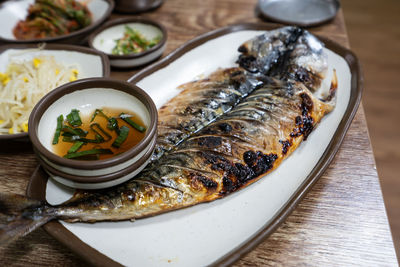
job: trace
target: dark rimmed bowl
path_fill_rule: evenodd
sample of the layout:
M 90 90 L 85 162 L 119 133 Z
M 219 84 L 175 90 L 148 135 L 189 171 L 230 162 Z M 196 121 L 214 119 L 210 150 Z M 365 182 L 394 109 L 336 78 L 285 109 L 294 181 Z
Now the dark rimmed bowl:
M 152 10 L 158 8 L 163 2 L 163 0 L 115 0 L 115 11 L 122 13 L 139 13 Z
M 86 189 L 98 189 L 113 186 L 126 181 L 138 173 L 147 164 L 154 149 L 157 127 L 157 110 L 153 101 L 143 90 L 132 84 L 122 81 L 106 78 L 90 78 L 73 82 L 57 88 L 42 98 L 32 111 L 29 121 L 29 136 L 39 160 L 46 171 L 57 181 L 70 187 Z M 56 118 L 61 114 L 67 115 L 73 108 L 79 109 L 82 114 L 93 112 L 96 108 L 115 107 L 132 111 L 142 118 L 147 128 L 144 138 L 136 145 L 127 151 L 108 159 L 89 161 L 66 159 L 55 154 L 52 150 L 52 141 L 56 126 Z
M 0 62 L 5 63 L 0 65 L 0 72 L 4 72 L 8 65 L 10 56 L 12 56 L 19 60 L 27 60 L 38 54 L 43 55 L 53 55 L 56 61 L 63 62 L 70 64 L 77 64 L 82 71 L 80 74 L 85 78 L 94 77 L 108 77 L 110 74 L 110 64 L 107 56 L 103 53 L 90 48 L 72 45 L 62 44 L 9 44 L 7 45 L 0 46 Z M 28 140 L 28 133 L 24 132 L 23 133 L 7 134 L 0 134 L 0 141 L 20 140 L 23 141 Z
M 147 18 L 139 17 L 135 17 L 133 18 L 123 18 L 110 21 L 93 33 L 89 38 L 89 46 L 94 49 L 98 50 L 108 55 L 111 66 L 121 68 L 129 68 L 141 66 L 160 58 L 165 49 L 167 38 L 167 31 L 165 27 L 156 21 Z M 135 29 L 136 29 L 148 39 L 152 39 L 157 36 L 161 36 L 160 42 L 151 48 L 143 52 L 124 55 L 113 55 L 112 50 L 115 45 L 115 40 L 123 37 L 125 24 Z
M 115 4 L 113 0 L 103 0 L 89 1 L 87 5 L 93 17 L 93 22 L 88 26 L 77 31 L 72 32 L 68 34 L 55 37 L 25 40 L 17 40 L 13 34 L 13 29 L 18 22 L 25 19 L 30 4 L 34 3 L 34 0 L 9 0 L 0 4 L 0 25 L 2 25 L 0 31 L 0 42 L 5 43 L 26 43 L 49 42 L 54 42 L 72 44 L 82 44 L 87 40 L 87 36 L 97 28 L 110 16 Z M 82 0 L 79 2 L 86 2 Z

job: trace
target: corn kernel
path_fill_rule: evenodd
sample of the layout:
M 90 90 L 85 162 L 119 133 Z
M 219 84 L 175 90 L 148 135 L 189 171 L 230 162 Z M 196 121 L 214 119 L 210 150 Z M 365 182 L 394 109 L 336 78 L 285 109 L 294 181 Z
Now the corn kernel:
M 35 68 L 38 68 L 39 66 L 42 62 L 40 59 L 36 58 L 33 59 L 33 64 Z
M 7 76 L 6 78 L 2 80 L 3 85 L 5 85 L 10 81 L 10 77 Z
M 76 77 L 77 76 L 79 72 L 78 71 L 77 69 L 72 69 L 71 73 L 72 71 L 72 75 L 73 73 Z
M 60 72 L 60 70 L 59 69 L 55 69 L 55 73 L 57 76 Z
M 5 73 L 0 72 L 0 80 L 2 80 L 6 78 L 7 77 L 9 76 Z
M 29 80 L 26 76 L 25 78 L 24 76 L 23 81 L 27 83 L 28 81 L 29 83 Z
M 69 79 L 71 82 L 74 81 L 78 80 L 77 79 L 77 77 L 73 75 L 71 75 Z
M 8 133 L 10 134 L 14 134 L 14 129 L 13 128 L 9 128 Z
M 25 122 L 21 124 L 21 129 L 22 127 L 23 132 L 28 132 L 28 124 L 29 123 Z
M 3 124 L 4 122 L 4 120 L 0 120 L 0 124 Z

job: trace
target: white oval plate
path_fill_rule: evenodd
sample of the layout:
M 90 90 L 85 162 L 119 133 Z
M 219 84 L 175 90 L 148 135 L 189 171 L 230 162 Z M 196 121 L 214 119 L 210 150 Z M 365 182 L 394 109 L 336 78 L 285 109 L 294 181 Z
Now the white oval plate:
M 358 61 L 352 53 L 338 45 L 327 41 L 329 49 L 325 49 L 328 55 L 329 66 L 336 69 L 339 83 L 336 109 L 323 119 L 321 123 L 300 147 L 274 171 L 248 187 L 220 200 L 132 222 L 106 222 L 93 224 L 60 222 L 65 228 L 57 224 L 45 226 L 46 230 L 77 253 L 92 262 L 101 262 L 109 258 L 123 265 L 131 266 L 203 266 L 211 264 L 232 263 L 253 248 L 276 229 L 277 225 L 283 221 L 329 165 L 338 149 L 357 109 L 361 94 L 361 82 Z M 135 75 L 131 80 L 148 92 L 159 107 L 179 92 L 176 87 L 181 84 L 214 71 L 218 68 L 235 66 L 235 62 L 238 55 L 237 49 L 241 43 L 272 28 L 265 25 L 243 24 L 225 28 L 206 34 L 191 41 L 163 60 Z M 47 182 L 46 199 L 53 204 L 60 203 L 70 198 L 72 194 L 50 180 Z M 63 231 L 63 235 L 72 233 L 80 239 L 62 238 L 59 231 Z

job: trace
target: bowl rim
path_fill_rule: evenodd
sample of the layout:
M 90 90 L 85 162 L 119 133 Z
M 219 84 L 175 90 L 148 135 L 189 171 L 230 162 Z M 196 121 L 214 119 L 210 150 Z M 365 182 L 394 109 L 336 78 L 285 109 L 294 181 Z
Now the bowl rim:
M 0 36 L 0 41 L 7 43 L 22 44 L 34 43 L 43 42 L 56 42 L 71 38 L 87 32 L 91 32 L 92 31 L 104 22 L 111 14 L 115 6 L 115 4 L 113 0 L 102 0 L 105 1 L 108 5 L 108 6 L 105 12 L 102 17 L 99 18 L 96 22 L 89 25 L 88 26 L 76 31 L 67 34 L 54 37 L 50 37 L 37 39 L 21 40 L 14 39 L 4 38 Z M 10 1 L 5 1 L 1 3 L 0 4 L 0 9 L 2 9 L 4 4 Z M 18 0 L 10 0 L 13 1 L 18 2 Z
M 142 157 L 132 164 L 127 167 L 120 170 L 102 175 L 88 176 L 82 176 L 70 174 L 66 173 L 55 168 L 46 163 L 41 157 L 37 155 L 38 160 L 41 166 L 52 174 L 60 177 L 64 179 L 70 180 L 75 182 L 89 184 L 96 184 L 116 180 L 125 176 L 128 175 L 144 165 L 151 157 L 153 153 L 156 142 L 156 136 L 152 141 L 151 146 L 143 155 Z M 37 154 L 39 153 L 34 147 L 34 152 Z
M 158 116 L 156 107 L 152 99 L 145 91 L 133 84 L 124 81 L 108 78 L 85 78 L 61 86 L 48 93 L 34 107 L 30 115 L 28 123 L 28 135 L 35 149 L 48 160 L 56 164 L 71 168 L 86 170 L 96 170 L 117 165 L 135 156 L 149 145 L 157 131 L 157 126 Z M 142 140 L 136 145 L 130 149 L 120 154 L 110 158 L 93 161 L 87 161 L 67 159 L 57 155 L 44 147 L 39 140 L 37 132 L 40 120 L 45 111 L 57 100 L 62 97 L 73 92 L 93 88 L 101 88 L 112 89 L 124 92 L 135 97 L 145 105 L 149 113 L 150 121 L 147 132 Z
M 102 64 L 103 77 L 110 77 L 110 63 L 108 58 L 106 54 L 98 50 L 93 49 L 86 47 L 74 45 L 67 44 L 45 43 L 35 44 L 27 43 L 25 44 L 7 44 L 0 46 L 0 55 L 5 51 L 11 49 L 16 49 L 16 50 L 20 49 L 43 48 L 43 50 L 60 50 L 73 51 L 81 53 L 95 55 L 100 57 Z M 24 132 L 23 133 L 7 134 L 0 134 L 0 141 L 5 140 L 13 140 L 27 138 L 29 133 Z
M 168 35 L 166 27 L 156 21 L 146 17 L 132 17 L 128 18 L 119 18 L 111 20 L 107 22 L 102 26 L 97 29 L 89 36 L 88 43 L 89 47 L 96 50 L 106 54 L 111 60 L 116 59 L 131 59 L 140 58 L 156 51 L 163 47 L 166 43 Z M 162 37 L 159 43 L 147 50 L 139 53 L 133 53 L 125 55 L 115 55 L 107 53 L 94 47 L 93 43 L 96 36 L 105 30 L 112 27 L 122 24 L 135 23 L 149 24 L 161 30 L 163 36 Z

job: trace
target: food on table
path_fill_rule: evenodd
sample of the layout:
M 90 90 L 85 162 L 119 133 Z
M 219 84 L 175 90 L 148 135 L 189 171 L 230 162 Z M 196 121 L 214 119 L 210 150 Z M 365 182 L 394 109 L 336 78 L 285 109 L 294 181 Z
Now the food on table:
M 115 46 L 112 50 L 112 55 L 121 55 L 134 54 L 138 53 L 143 52 L 151 48 L 160 42 L 161 38 L 159 35 L 151 40 L 149 40 L 144 36 L 137 30 L 132 28 L 125 24 L 125 29 L 123 37 L 114 41 L 116 42 Z
M 35 0 L 34 4 L 30 5 L 26 19 L 19 21 L 13 30 L 14 36 L 19 40 L 26 40 L 61 36 L 81 29 L 91 24 L 92 20 L 91 14 L 86 5 L 78 1 L 72 0 Z
M 53 56 L 39 55 L 30 60 L 16 60 L 11 57 L 10 62 L 5 72 L 0 74 L 0 134 L 10 134 L 28 132 L 28 119 L 31 112 L 36 103 L 47 93 L 53 89 L 66 83 L 77 79 L 79 75 L 79 67 L 76 65 L 66 65 L 56 61 Z
M 15 203 L 26 201 L 25 210 L 29 210 L 31 215 L 15 222 L 30 229 L 53 219 L 60 219 L 71 222 L 81 221 L 92 222 L 108 220 L 112 221 L 142 218 L 218 199 L 249 185 L 274 169 L 299 146 L 301 142 L 307 138 L 315 127 L 325 115 L 334 109 L 336 88 L 332 86 L 328 96 L 321 100 L 314 96 L 312 92 L 320 82 L 316 81 L 306 84 L 296 79 L 278 79 L 275 74 L 284 77 L 286 72 L 293 71 L 292 64 L 287 64 L 287 60 L 292 58 L 301 65 L 301 59 L 305 54 L 292 55 L 298 45 L 304 46 L 308 33 L 297 28 L 289 27 L 266 33 L 265 36 L 273 36 L 274 43 L 258 43 L 259 49 L 277 45 L 279 49 L 266 50 L 274 60 L 264 62 L 267 66 L 262 66 L 261 62 L 267 58 L 262 51 L 250 57 L 241 45 L 242 56 L 239 62 L 242 67 L 237 69 L 240 79 L 231 79 L 232 69 L 218 71 L 209 77 L 213 81 L 215 75 L 223 80 L 229 79 L 235 91 L 257 76 L 256 86 L 245 94 L 239 94 L 235 101 L 226 101 L 230 105 L 225 111 L 218 105 L 206 102 L 198 102 L 203 107 L 197 112 L 192 112 L 189 107 L 195 100 L 188 91 L 192 90 L 196 94 L 196 88 L 208 79 L 185 85 L 187 89 L 164 106 L 171 108 L 176 105 L 176 110 L 158 118 L 162 120 L 176 116 L 181 118 L 174 121 L 176 129 L 188 128 L 184 135 L 172 135 L 172 142 L 168 140 L 170 136 L 161 134 L 157 142 L 165 142 L 168 147 L 161 156 L 154 160 L 138 175 L 133 179 L 116 187 L 99 191 L 79 191 L 66 203 L 54 206 L 28 200 L 20 196 L 0 194 L 0 203 L 6 209 Z M 326 56 L 317 55 L 322 51 L 322 45 L 316 40 L 320 49 L 315 50 L 316 45 L 304 48 L 303 52 L 313 53 L 319 65 L 325 65 Z M 8 233 L 23 234 L 11 223 L 3 228 L 3 233 L 0 237 L 5 242 L 12 238 Z M 324 76 L 311 68 L 303 68 L 301 78 L 313 73 Z M 192 116 L 199 117 L 200 125 L 192 126 Z M 233 97 L 225 93 L 226 85 L 221 92 L 221 99 Z M 204 86 L 202 91 L 217 90 L 215 86 Z M 207 111 L 220 108 L 221 112 L 216 115 Z M 256 43 L 264 38 L 256 37 L 252 43 Z M 286 42 L 278 42 L 276 36 Z M 206 100 L 206 94 L 200 96 Z M 211 117 L 204 120 L 202 116 Z M 164 111 L 161 107 L 160 114 Z
M 88 116 L 81 116 L 80 111 L 74 108 L 65 118 L 61 114 L 57 119 L 57 125 L 53 140 L 53 151 L 59 156 L 70 159 L 85 160 L 96 160 L 109 158 L 124 152 L 128 150 L 137 144 L 144 138 L 146 129 L 142 120 L 138 115 L 130 111 L 103 107 L 105 108 L 97 109 Z

